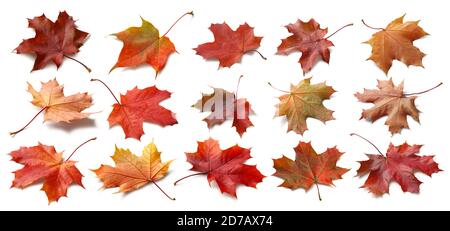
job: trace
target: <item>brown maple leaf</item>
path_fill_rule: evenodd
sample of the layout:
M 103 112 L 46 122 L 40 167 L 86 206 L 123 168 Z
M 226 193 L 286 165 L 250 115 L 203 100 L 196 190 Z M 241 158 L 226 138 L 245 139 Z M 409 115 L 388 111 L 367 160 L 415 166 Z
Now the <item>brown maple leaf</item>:
M 198 142 L 197 152 L 193 153 L 186 153 L 187 161 L 193 166 L 190 170 L 198 172 L 182 178 L 174 183 L 175 185 L 186 178 L 198 175 L 207 175 L 207 179 L 209 183 L 215 181 L 222 193 L 227 193 L 236 198 L 236 188 L 239 183 L 251 187 L 255 187 L 265 177 L 258 171 L 257 167 L 244 164 L 250 157 L 250 150 L 240 147 L 236 145 L 225 150 L 221 150 L 218 141 L 214 140 L 210 138 L 204 142 Z
M 335 91 L 333 88 L 328 86 L 324 83 L 310 84 L 310 77 L 301 81 L 295 86 L 291 84 L 291 90 L 290 92 L 277 89 L 277 90 L 288 93 L 279 97 L 280 101 L 277 114 L 279 116 L 286 116 L 288 121 L 288 131 L 293 131 L 299 134 L 303 134 L 307 129 L 306 119 L 310 117 L 325 122 L 335 118 L 331 115 L 334 112 L 324 107 L 323 101 L 329 99 Z
M 14 135 L 24 130 L 40 113 L 45 112 L 44 121 L 63 122 L 69 122 L 86 118 L 91 114 L 81 112 L 92 105 L 92 97 L 86 93 L 79 93 L 67 96 L 64 96 L 63 90 L 63 86 L 58 83 L 55 78 L 45 83 L 42 81 L 42 86 L 39 92 L 34 89 L 31 84 L 28 83 L 28 91 L 33 97 L 32 104 L 42 109 L 22 128 L 9 134 Z
M 278 159 L 274 159 L 274 167 L 276 171 L 274 175 L 285 180 L 280 186 L 292 189 L 302 188 L 307 191 L 315 184 L 317 188 L 319 200 L 321 200 L 321 197 L 318 184 L 329 185 L 333 185 L 333 180 L 341 179 L 342 175 L 350 170 L 336 166 L 336 164 L 342 154 L 336 147 L 327 149 L 324 153 L 318 155 L 312 147 L 310 143 L 301 142 L 294 149 L 296 156 L 295 160 L 292 160 L 284 156 Z
M 139 157 L 135 155 L 129 150 L 115 147 L 115 152 L 112 158 L 116 166 L 114 167 L 107 165 L 101 165 L 101 167 L 93 171 L 103 183 L 105 188 L 119 187 L 119 192 L 131 192 L 149 183 L 153 183 L 162 192 L 170 199 L 176 200 L 164 192 L 156 182 L 166 176 L 170 165 L 172 161 L 162 162 L 158 151 L 154 143 L 150 143 L 144 148 L 142 156 Z
M 253 28 L 246 23 L 239 26 L 235 32 L 225 22 L 221 24 L 211 24 L 210 28 L 209 28 L 214 35 L 215 41 L 199 45 L 195 50 L 197 54 L 208 60 L 211 59 L 215 59 L 219 60 L 219 67 L 230 67 L 241 60 L 244 54 L 250 52 L 257 52 L 265 61 L 266 59 L 261 53 L 256 50 L 260 45 L 262 37 L 258 37 L 254 35 Z
M 372 54 L 368 59 L 374 61 L 379 68 L 387 75 L 394 59 L 402 62 L 409 66 L 411 65 L 423 67 L 422 60 L 425 54 L 413 45 L 414 41 L 428 35 L 420 26 L 418 26 L 419 21 L 413 21 L 403 22 L 404 15 L 394 20 L 385 28 L 376 28 L 369 26 L 363 21 L 364 24 L 368 27 L 379 31 L 372 35 L 372 38 L 364 43 L 372 45 Z
M 328 63 L 330 59 L 330 52 L 329 48 L 334 45 L 328 39 L 339 31 L 346 27 L 353 25 L 352 23 L 344 26 L 337 30 L 337 31 L 326 37 L 325 36 L 328 32 L 327 28 L 324 29 L 320 28 L 320 24 L 313 19 L 310 19 L 307 23 L 300 20 L 292 24 L 286 26 L 287 30 L 293 34 L 287 38 L 283 39 L 277 50 L 277 54 L 282 55 L 288 55 L 293 52 L 298 51 L 302 52 L 299 62 L 301 65 L 304 73 L 309 72 L 312 68 L 320 59 Z
M 385 193 L 389 193 L 389 184 L 393 181 L 397 182 L 401 187 L 403 192 L 418 193 L 421 182 L 415 177 L 414 173 L 418 171 L 422 172 L 431 177 L 432 174 L 442 171 L 433 159 L 434 156 L 421 156 L 415 155 L 419 152 L 422 145 L 408 145 L 407 143 L 397 146 L 390 144 L 385 157 L 381 152 L 374 144 L 362 136 L 355 134 L 350 134 L 358 136 L 370 143 L 378 151 L 379 155 L 370 154 L 366 154 L 369 160 L 364 161 L 360 161 L 360 167 L 357 171 L 357 175 L 361 177 L 369 173 L 369 175 L 363 186 L 360 187 L 366 188 L 372 193 L 377 196 L 381 196 Z
M 373 122 L 384 116 L 388 116 L 388 117 L 385 123 L 388 126 L 391 133 L 399 133 L 404 128 L 409 128 L 407 120 L 407 115 L 410 115 L 413 119 L 419 123 L 419 110 L 416 108 L 415 103 L 416 95 L 427 92 L 441 85 L 442 83 L 428 90 L 422 92 L 405 94 L 403 90 L 403 81 L 397 86 L 394 85 L 392 79 L 387 80 L 378 80 L 378 86 L 379 90 L 372 90 L 364 89 L 364 92 L 355 94 L 359 101 L 366 103 L 374 103 L 373 107 L 369 109 L 363 110 L 361 117 Z
M 123 129 L 126 138 L 134 138 L 139 140 L 144 133 L 143 128 L 143 123 L 148 122 L 164 126 L 176 124 L 177 122 L 171 111 L 159 105 L 161 101 L 168 99 L 171 95 L 171 93 L 167 91 L 162 91 L 154 87 L 148 87 L 143 89 L 139 89 L 136 87 L 128 91 L 125 95 L 121 95 L 120 102 L 115 96 L 107 85 L 102 81 L 98 79 L 91 79 L 91 81 L 97 81 L 102 83 L 109 91 L 115 100 L 117 102 L 113 105 L 113 109 L 108 118 L 108 120 L 110 127 L 119 124 Z
M 25 166 L 22 168 L 14 172 L 15 177 L 11 187 L 20 188 L 24 188 L 39 181 L 43 180 L 43 185 L 41 189 L 46 193 L 49 202 L 58 201 L 60 197 L 67 196 L 67 190 L 70 185 L 77 184 L 84 188 L 82 181 L 82 175 L 75 165 L 77 162 L 69 160 L 80 147 L 88 142 L 96 139 L 97 138 L 92 138 L 78 146 L 66 160 L 63 160 L 62 153 L 56 152 L 54 146 L 48 146 L 40 143 L 36 146 L 30 147 L 22 147 L 19 149 L 10 153 L 12 160 Z
M 166 35 L 180 19 L 187 15 L 193 15 L 192 11 L 184 14 L 171 26 L 167 32 L 160 36 L 158 29 L 149 22 L 142 18 L 141 17 L 142 23 L 141 27 L 131 27 L 121 32 L 113 34 L 124 44 L 116 63 L 112 68 L 111 71 L 119 67 L 135 67 L 143 64 L 147 64 L 153 67 L 156 72 L 156 75 L 163 69 L 167 62 L 169 56 L 176 50 L 174 45 Z
M 194 106 L 202 112 L 211 112 L 204 120 L 207 124 L 209 129 L 216 125 L 221 124 L 228 120 L 233 120 L 232 126 L 234 126 L 241 137 L 245 133 L 247 128 L 253 126 L 252 122 L 250 121 L 249 116 L 254 114 L 250 104 L 246 99 L 237 99 L 236 95 L 223 89 L 219 89 L 215 88 L 214 93 L 210 94 L 203 94 L 203 96 Z
M 62 63 L 64 57 L 71 59 L 77 62 L 87 69 L 90 73 L 91 70 L 85 65 L 79 61 L 69 56 L 78 53 L 80 48 L 88 36 L 88 33 L 78 30 L 72 17 L 68 15 L 65 11 L 59 13 L 57 20 L 53 22 L 47 18 L 44 14 L 38 17 L 28 20 L 29 27 L 35 30 L 36 34 L 34 38 L 23 40 L 22 43 L 14 50 L 19 54 L 32 54 L 36 55 L 36 59 L 32 71 L 44 68 L 48 63 L 52 62 L 59 68 Z

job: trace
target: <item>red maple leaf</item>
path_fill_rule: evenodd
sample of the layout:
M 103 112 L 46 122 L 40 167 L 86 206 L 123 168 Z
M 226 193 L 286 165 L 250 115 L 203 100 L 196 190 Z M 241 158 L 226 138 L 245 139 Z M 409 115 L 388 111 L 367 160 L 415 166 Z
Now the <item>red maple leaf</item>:
M 242 25 L 241 24 L 235 32 L 225 22 L 222 24 L 211 24 L 210 29 L 214 35 L 215 40 L 216 41 L 202 44 L 195 48 L 196 53 L 206 59 L 219 59 L 219 67 L 229 67 L 240 61 L 243 55 L 248 52 L 257 52 L 263 59 L 267 59 L 256 50 L 260 45 L 262 37 L 258 37 L 254 35 L 253 28 L 246 23 Z
M 225 150 L 221 150 L 218 141 L 214 140 L 210 138 L 204 142 L 198 142 L 198 148 L 196 153 L 186 153 L 187 161 L 192 164 L 191 170 L 199 172 L 182 178 L 174 183 L 176 184 L 182 180 L 195 175 L 206 175 L 209 183 L 215 181 L 222 193 L 227 193 L 236 198 L 236 188 L 239 183 L 251 187 L 256 187 L 257 183 L 261 182 L 264 176 L 260 173 L 256 167 L 244 164 L 250 157 L 250 150 L 240 147 L 236 145 Z
M 253 126 L 253 123 L 249 120 L 249 115 L 253 114 L 253 111 L 249 102 L 245 99 L 236 99 L 234 105 L 233 121 L 232 126 L 234 126 L 239 135 L 242 136 L 244 132 L 246 132 L 247 128 Z
M 65 161 L 62 157 L 62 153 L 58 153 L 53 146 L 44 145 L 40 143 L 36 146 L 30 147 L 22 147 L 17 150 L 10 153 L 12 160 L 20 164 L 24 165 L 24 167 L 14 172 L 15 178 L 11 187 L 23 188 L 40 181 L 43 180 L 43 185 L 41 190 L 45 191 L 49 202 L 58 201 L 61 196 L 66 196 L 68 187 L 73 184 L 77 184 L 84 188 L 82 181 L 82 175 L 75 165 L 76 162 L 69 160 L 78 148 L 90 141 L 97 138 L 93 138 L 81 144 Z
M 295 160 L 292 160 L 284 156 L 278 159 L 274 159 L 274 167 L 276 171 L 274 175 L 285 180 L 280 186 L 292 189 L 302 188 L 307 191 L 314 185 L 316 185 L 318 192 L 319 200 L 321 200 L 321 196 L 319 190 L 318 184 L 327 185 L 333 185 L 333 180 L 342 179 L 342 175 L 350 170 L 336 166 L 336 163 L 343 154 L 335 147 L 327 149 L 324 153 L 318 155 L 312 147 L 311 143 L 300 142 L 294 149 L 296 156 Z
M 36 54 L 36 59 L 32 71 L 44 68 L 48 63 L 53 62 L 59 69 L 64 57 L 71 59 L 81 64 L 89 71 L 91 70 L 80 62 L 69 56 L 78 53 L 80 48 L 83 44 L 88 35 L 85 31 L 78 30 L 72 17 L 70 16 L 64 11 L 59 13 L 57 20 L 53 22 L 47 18 L 44 14 L 40 16 L 28 20 L 30 28 L 34 29 L 36 34 L 34 38 L 23 40 L 21 44 L 15 49 L 18 54 Z
M 288 55 L 293 52 L 298 51 L 303 52 L 299 60 L 304 73 L 309 72 L 316 63 L 321 59 L 327 63 L 329 63 L 330 57 L 330 52 L 329 48 L 335 45 L 327 39 L 329 38 L 342 29 L 353 24 L 349 24 L 341 28 L 337 31 L 327 37 L 324 36 L 328 33 L 328 28 L 321 29 L 319 24 L 314 19 L 310 19 L 307 23 L 300 20 L 292 24 L 285 26 L 292 35 L 282 41 L 278 48 L 277 54 L 282 55 Z
M 228 120 L 232 120 L 232 126 L 234 126 L 241 137 L 246 131 L 248 127 L 253 126 L 252 122 L 250 120 L 249 116 L 254 113 L 249 102 L 245 98 L 237 99 L 235 94 L 222 89 L 214 89 L 214 94 L 204 94 L 201 100 L 198 101 L 194 106 L 203 112 L 211 112 L 204 120 L 207 124 L 209 129 L 213 127 L 213 126 L 221 124 Z
M 367 188 L 369 191 L 377 196 L 381 196 L 385 193 L 389 193 L 389 184 L 393 181 L 397 182 L 401 187 L 404 192 L 418 193 L 421 182 L 415 177 L 414 173 L 420 171 L 430 176 L 435 173 L 442 171 L 433 159 L 434 156 L 419 156 L 415 154 L 420 152 L 421 145 L 408 145 L 407 143 L 397 146 L 390 144 L 385 157 L 375 145 L 366 139 L 356 134 L 352 134 L 360 137 L 367 141 L 375 147 L 380 155 L 366 154 L 370 160 L 360 161 L 360 167 L 357 171 L 357 176 L 362 176 L 370 174 L 362 187 Z
M 110 127 L 119 124 L 123 129 L 126 138 L 134 138 L 139 140 L 144 133 L 143 128 L 143 122 L 149 122 L 163 126 L 176 124 L 177 120 L 173 116 L 171 111 L 159 105 L 160 102 L 170 97 L 171 93 L 167 91 L 162 91 L 154 87 L 148 87 L 143 89 L 139 89 L 136 87 L 129 91 L 124 95 L 120 95 L 120 101 L 117 99 L 107 85 L 102 81 L 97 79 L 93 79 L 90 81 L 99 81 L 108 89 L 115 99 L 117 103 L 113 105 L 113 109 L 108 119 Z

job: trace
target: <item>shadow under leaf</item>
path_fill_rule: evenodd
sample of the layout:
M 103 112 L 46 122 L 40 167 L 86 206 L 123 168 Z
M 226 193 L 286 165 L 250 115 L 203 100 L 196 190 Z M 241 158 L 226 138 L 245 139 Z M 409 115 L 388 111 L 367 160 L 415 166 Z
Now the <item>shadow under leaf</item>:
M 54 123 L 48 125 L 53 128 L 62 130 L 68 132 L 70 132 L 76 129 L 93 127 L 97 127 L 96 126 L 95 120 L 88 118 L 84 119 L 83 119 L 71 122 L 72 123 L 63 123 L 65 122 L 59 123 Z

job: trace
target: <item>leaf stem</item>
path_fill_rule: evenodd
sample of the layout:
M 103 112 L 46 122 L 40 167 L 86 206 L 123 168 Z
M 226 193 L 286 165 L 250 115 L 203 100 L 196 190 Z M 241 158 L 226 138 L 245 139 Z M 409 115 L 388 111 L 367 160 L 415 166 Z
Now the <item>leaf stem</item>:
M 117 104 L 121 105 L 121 104 L 112 91 L 108 86 L 108 85 L 101 80 L 99 79 L 92 79 L 89 81 L 97 81 L 101 83 L 106 87 L 113 97 L 117 103 Z
M 84 145 L 89 142 L 97 139 L 97 137 L 93 137 L 95 138 L 92 138 L 84 142 L 77 147 L 66 160 L 67 161 L 71 158 L 78 149 Z
M 18 130 L 14 132 L 10 132 L 10 135 L 13 136 L 19 133 L 29 126 L 32 122 L 33 121 L 35 120 L 37 116 L 47 109 L 48 109 L 48 106 L 44 107 L 29 121 L 25 126 Z
M 351 133 L 350 136 L 357 136 L 366 141 L 374 147 L 378 152 L 381 156 L 385 157 L 385 155 L 380 151 L 378 147 L 373 144 L 372 142 L 365 138 L 360 135 L 359 135 L 355 133 Z
M 402 95 L 404 96 L 418 95 L 421 94 L 426 93 L 437 88 L 443 84 L 442 82 L 437 85 L 427 90 L 425 90 L 420 92 L 412 93 L 408 93 Z
M 322 200 L 319 187 L 317 182 L 315 182 L 315 183 L 317 190 L 319 200 L 322 201 Z
M 241 74 L 238 80 L 235 92 L 235 98 L 237 99 L 238 98 L 237 95 L 239 89 L 241 78 L 244 76 L 242 75 Z
M 289 94 L 290 94 L 292 93 L 284 90 L 279 89 L 275 87 L 269 82 L 268 81 L 268 85 L 274 89 L 279 91 L 282 92 Z
M 383 28 L 378 28 L 370 26 L 368 24 L 367 25 L 363 19 L 361 20 L 363 24 L 367 27 L 371 29 L 378 30 L 386 30 Z
M 343 29 L 347 27 L 355 25 L 352 23 L 350 23 L 340 28 L 325 38 L 326 39 L 328 39 Z
M 258 50 L 254 49 L 255 50 L 251 50 L 247 52 L 256 52 L 258 55 L 259 53 L 259 55 L 263 60 L 267 60 L 267 58 L 261 54 Z
M 169 196 L 156 182 L 152 180 L 152 182 L 164 195 L 168 198 L 172 200 L 175 200 L 175 198 Z
M 187 12 L 178 18 L 170 27 L 161 37 L 162 37 L 166 36 L 169 32 L 181 19 L 187 15 L 191 15 L 192 16 L 194 15 L 193 11 L 189 11 L 191 12 Z
M 187 178 L 199 175 L 204 175 L 207 173 L 201 172 L 200 173 L 196 173 L 183 177 L 178 180 L 174 182 L 174 185 L 176 185 L 181 181 Z
M 74 58 L 67 55 L 63 55 L 63 56 L 76 62 L 83 66 L 90 74 L 91 70 L 91 69 L 85 65 L 85 64 L 78 60 Z

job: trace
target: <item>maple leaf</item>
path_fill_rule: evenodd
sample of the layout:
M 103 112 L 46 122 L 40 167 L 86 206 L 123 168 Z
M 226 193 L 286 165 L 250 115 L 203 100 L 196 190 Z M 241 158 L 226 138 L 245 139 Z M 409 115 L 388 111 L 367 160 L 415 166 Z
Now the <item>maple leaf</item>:
M 401 187 L 404 192 L 418 193 L 421 182 L 415 177 L 414 173 L 418 171 L 422 172 L 431 177 L 432 174 L 442 171 L 433 159 L 434 156 L 418 156 L 417 153 L 419 153 L 422 145 L 409 145 L 405 142 L 404 144 L 397 146 L 390 144 L 385 157 L 381 152 L 372 142 L 361 136 L 354 133 L 350 135 L 356 135 L 370 143 L 378 151 L 379 155 L 370 154 L 366 154 L 369 160 L 363 161 L 359 161 L 360 167 L 357 171 L 357 176 L 361 177 L 367 174 L 370 174 L 362 187 L 367 189 L 376 196 L 380 196 L 385 193 L 389 193 L 389 184 L 393 181 L 397 182 Z
M 251 187 L 256 187 L 257 183 L 262 182 L 263 176 L 256 167 L 244 164 L 250 157 L 250 150 L 240 147 L 236 145 L 225 150 L 221 150 L 218 141 L 210 138 L 204 142 L 198 142 L 197 152 L 193 153 L 186 153 L 187 160 L 192 166 L 191 170 L 194 171 L 199 172 L 182 178 L 174 183 L 175 185 L 182 180 L 192 176 L 201 175 L 207 175 L 207 179 L 209 183 L 215 181 L 222 193 L 227 193 L 236 198 L 236 188 L 239 183 Z
M 32 19 L 28 19 L 29 27 L 35 30 L 36 34 L 34 38 L 23 40 L 15 50 L 19 54 L 36 54 L 36 59 L 32 71 L 44 68 L 48 63 L 52 62 L 59 68 L 62 63 L 64 57 L 71 59 L 77 62 L 87 69 L 90 73 L 90 69 L 85 65 L 79 61 L 69 56 L 78 53 L 80 48 L 83 44 L 89 34 L 83 31 L 78 30 L 72 17 L 68 15 L 65 11 L 59 13 L 57 20 L 53 22 L 47 18 L 44 14 L 38 17 Z
M 214 93 L 210 94 L 203 94 L 202 98 L 193 106 L 197 108 L 202 112 L 211 112 L 204 120 L 207 124 L 209 128 L 222 123 L 229 119 L 233 120 L 232 126 L 234 126 L 241 137 L 245 133 L 247 128 L 253 125 L 248 116 L 254 114 L 250 104 L 246 99 L 237 99 L 236 95 L 227 91 L 223 89 L 219 89 L 215 88 Z
M 315 184 L 318 191 L 319 201 L 321 197 L 318 184 L 329 185 L 333 185 L 333 180 L 342 179 L 342 175 L 350 170 L 336 166 L 336 162 L 338 161 L 342 154 L 336 147 L 327 149 L 324 153 L 318 155 L 312 147 L 310 143 L 300 142 L 294 149 L 296 156 L 295 160 L 292 160 L 285 156 L 278 159 L 274 159 L 274 167 L 276 171 L 274 175 L 285 180 L 280 186 L 292 189 L 302 188 L 307 191 Z
M 110 127 L 119 124 L 123 129 L 126 138 L 134 138 L 139 140 L 144 133 L 143 128 L 143 122 L 149 122 L 163 126 L 176 124 L 177 120 L 172 116 L 172 112 L 159 105 L 160 102 L 170 97 L 171 93 L 167 91 L 162 91 L 154 87 L 148 87 L 143 89 L 139 89 L 136 87 L 129 91 L 124 95 L 120 95 L 120 101 L 116 98 L 108 86 L 102 81 L 98 79 L 91 79 L 91 81 L 97 81 L 102 83 L 109 91 L 117 103 L 113 105 L 113 109 L 108 118 L 108 120 Z
M 119 187 L 120 192 L 131 192 L 149 183 L 152 183 L 156 186 L 170 199 L 175 200 L 175 199 L 168 196 L 159 186 L 156 182 L 166 176 L 170 165 L 172 161 L 162 162 L 156 146 L 152 142 L 144 148 L 143 153 L 140 157 L 136 156 L 129 150 L 115 147 L 115 152 L 112 158 L 115 164 L 115 167 L 107 165 L 101 165 L 101 167 L 93 171 L 103 183 L 105 188 Z
M 174 45 L 166 35 L 180 19 L 187 15 L 193 15 L 193 12 L 187 12 L 180 17 L 169 29 L 169 30 L 160 37 L 159 30 L 150 23 L 141 17 L 142 23 L 141 27 L 131 27 L 121 32 L 113 34 L 124 44 L 116 63 L 112 68 L 111 71 L 119 67 L 135 67 L 143 64 L 147 64 L 153 67 L 156 72 L 156 75 L 163 69 L 167 62 L 169 56 L 176 50 Z
M 410 115 L 413 119 L 419 123 L 419 111 L 415 105 L 415 100 L 417 97 L 415 95 L 427 92 L 441 85 L 442 83 L 428 90 L 422 92 L 405 94 L 403 90 L 404 85 L 402 81 L 398 86 L 394 86 L 392 79 L 387 80 L 378 80 L 378 86 L 379 90 L 372 90 L 364 89 L 364 92 L 355 94 L 359 101 L 367 103 L 374 103 L 373 107 L 369 109 L 363 110 L 361 117 L 373 122 L 384 116 L 388 116 L 385 124 L 389 126 L 389 131 L 392 133 L 398 133 L 404 128 L 409 128 L 407 120 L 407 115 Z
M 387 75 L 394 59 L 402 62 L 409 66 L 411 65 L 423 67 L 422 60 L 425 55 L 417 48 L 413 44 L 414 41 L 428 35 L 420 26 L 418 26 L 419 21 L 413 21 L 403 22 L 404 15 L 394 20 L 385 28 L 376 28 L 369 26 L 363 21 L 362 22 L 368 27 L 379 31 L 373 34 L 370 40 L 363 42 L 372 46 L 372 54 L 368 59 L 372 60 Z
M 96 139 L 97 138 L 92 138 L 78 146 L 66 160 L 63 160 L 62 153 L 56 152 L 54 146 L 48 146 L 40 143 L 36 146 L 30 147 L 22 147 L 17 150 L 10 153 L 12 160 L 20 164 L 24 165 L 24 167 L 14 172 L 15 176 L 11 187 L 20 188 L 24 188 L 37 182 L 43 181 L 43 185 L 41 189 L 46 193 L 49 202 L 58 201 L 60 197 L 67 196 L 67 190 L 70 185 L 77 184 L 84 188 L 82 181 L 82 175 L 75 165 L 77 162 L 69 160 L 80 147 L 88 142 Z
M 91 114 L 81 112 L 92 105 L 92 97 L 86 93 L 79 93 L 67 96 L 64 96 L 63 90 L 63 86 L 58 83 L 55 78 L 45 83 L 42 82 L 41 90 L 39 92 L 34 89 L 32 85 L 28 83 L 28 91 L 33 97 L 32 104 L 42 109 L 22 128 L 9 134 L 14 135 L 24 130 L 40 113 L 45 112 L 44 121 L 62 122 L 66 122 L 68 123 L 74 120 L 78 120 L 86 118 Z
M 253 28 L 246 23 L 238 27 L 236 31 L 233 31 L 225 22 L 221 24 L 211 24 L 210 28 L 209 28 L 214 35 L 215 40 L 216 41 L 202 44 L 193 49 L 198 53 L 195 53 L 206 59 L 215 59 L 219 60 L 219 67 L 230 67 L 241 60 L 242 56 L 246 53 L 251 52 L 256 52 L 265 60 L 267 59 L 256 50 L 260 45 L 262 37 L 258 37 L 254 35 Z
M 324 36 L 329 32 L 327 28 L 324 29 L 320 28 L 320 24 L 313 19 L 310 19 L 307 23 L 300 20 L 292 24 L 286 26 L 287 29 L 292 35 L 282 40 L 281 44 L 278 46 L 277 53 L 279 55 L 288 55 L 293 52 L 298 51 L 302 52 L 299 62 L 301 65 L 304 73 L 309 72 L 316 63 L 320 60 L 322 60 L 329 64 L 330 56 L 330 52 L 329 48 L 334 45 L 328 39 L 339 31 L 346 27 L 354 25 L 352 23 L 344 26 L 327 37 Z
M 288 120 L 288 131 L 294 131 L 299 134 L 303 134 L 307 129 L 306 119 L 309 117 L 323 121 L 323 122 L 334 119 L 332 113 L 334 112 L 324 107 L 323 101 L 330 98 L 330 97 L 335 91 L 332 87 L 326 86 L 325 82 L 311 85 L 309 80 L 312 78 L 308 78 L 301 81 L 295 86 L 291 84 L 291 91 L 289 92 L 277 89 L 277 90 L 288 93 L 279 97 L 280 101 L 278 105 L 278 110 L 277 115 L 281 116 L 285 115 Z

